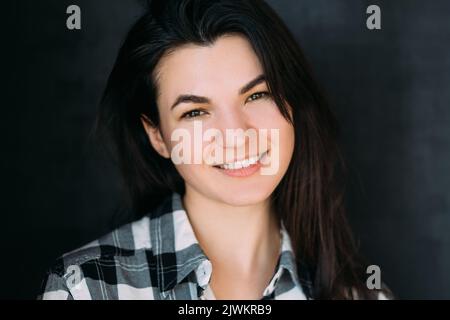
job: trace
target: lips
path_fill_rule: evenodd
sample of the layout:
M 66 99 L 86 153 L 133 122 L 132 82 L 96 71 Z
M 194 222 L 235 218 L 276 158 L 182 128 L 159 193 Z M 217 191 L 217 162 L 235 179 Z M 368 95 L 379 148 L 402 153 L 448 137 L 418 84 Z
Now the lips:
M 267 151 L 258 156 L 255 156 L 239 161 L 232 162 L 213 166 L 222 169 L 229 170 L 233 170 L 245 168 L 250 167 L 250 166 L 255 164 L 263 158 L 269 151 Z
M 253 174 L 259 170 L 262 165 L 260 160 L 267 155 L 269 151 L 267 151 L 258 156 L 252 157 L 239 161 L 232 162 L 214 166 L 214 167 L 218 169 L 222 172 L 229 176 L 240 177 L 244 177 L 249 176 Z

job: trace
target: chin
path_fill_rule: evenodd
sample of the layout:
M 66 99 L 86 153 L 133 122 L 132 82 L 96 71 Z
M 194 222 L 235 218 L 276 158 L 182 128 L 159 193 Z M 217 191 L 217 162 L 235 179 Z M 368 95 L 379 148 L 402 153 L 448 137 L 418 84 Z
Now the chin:
M 213 175 L 209 169 L 205 171 L 184 170 L 182 175 L 185 180 L 199 193 L 212 200 L 232 206 L 247 206 L 261 203 L 269 199 L 276 188 L 283 175 L 261 175 L 257 173 L 247 177 L 228 177 L 214 169 Z
M 245 206 L 254 205 L 266 201 L 271 195 L 275 187 L 269 186 L 260 185 L 252 187 L 241 186 L 229 187 L 218 190 L 212 191 L 215 193 L 214 197 L 221 202 L 231 206 Z

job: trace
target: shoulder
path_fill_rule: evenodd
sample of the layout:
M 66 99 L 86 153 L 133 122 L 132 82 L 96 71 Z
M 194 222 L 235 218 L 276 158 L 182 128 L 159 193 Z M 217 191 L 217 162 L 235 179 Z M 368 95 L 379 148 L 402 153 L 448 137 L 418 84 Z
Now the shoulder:
M 150 235 L 150 217 L 147 215 L 139 219 L 124 225 L 77 249 L 66 253 L 59 257 L 47 271 L 38 299 L 102 299 L 106 295 L 117 295 L 117 287 L 122 280 L 118 277 L 139 277 L 138 267 L 145 268 L 151 258 L 152 252 L 152 247 Z M 149 287 L 153 286 L 150 279 L 145 283 Z
M 138 250 L 151 250 L 150 225 L 150 219 L 147 215 L 140 219 L 124 225 L 85 245 L 72 251 L 65 253 L 61 257 L 65 265 L 76 264 L 81 264 L 92 259 L 114 257 L 129 257 L 135 255 Z

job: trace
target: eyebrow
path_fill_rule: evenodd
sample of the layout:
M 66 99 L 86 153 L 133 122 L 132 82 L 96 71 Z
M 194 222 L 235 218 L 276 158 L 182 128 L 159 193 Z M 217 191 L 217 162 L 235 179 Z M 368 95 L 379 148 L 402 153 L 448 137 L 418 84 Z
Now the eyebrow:
M 207 97 L 188 94 L 181 94 L 183 95 L 179 95 L 173 104 L 170 109 L 172 110 L 173 109 L 178 105 L 182 103 L 192 103 L 205 104 L 210 103 L 210 99 L 207 98 Z M 266 81 L 266 78 L 264 74 L 261 74 L 254 79 L 252 80 L 240 89 L 239 92 L 240 95 L 244 94 L 251 90 L 251 89 L 257 85 Z

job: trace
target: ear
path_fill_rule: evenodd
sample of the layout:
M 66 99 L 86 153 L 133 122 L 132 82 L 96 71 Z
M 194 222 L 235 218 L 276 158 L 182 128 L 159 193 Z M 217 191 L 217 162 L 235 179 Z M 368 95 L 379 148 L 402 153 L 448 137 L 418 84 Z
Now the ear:
M 141 120 L 148 137 L 149 137 L 150 142 L 153 147 L 162 157 L 166 158 L 170 158 L 170 153 L 163 139 L 159 128 L 153 125 L 149 119 L 144 115 L 141 115 Z

